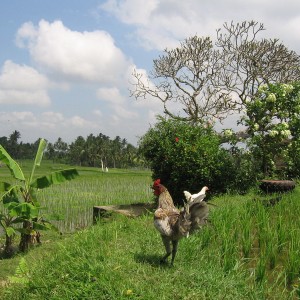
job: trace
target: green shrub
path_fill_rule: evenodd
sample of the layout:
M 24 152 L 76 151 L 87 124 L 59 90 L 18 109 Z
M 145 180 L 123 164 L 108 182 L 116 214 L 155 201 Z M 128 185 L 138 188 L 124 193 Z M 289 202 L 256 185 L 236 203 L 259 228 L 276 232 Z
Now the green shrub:
M 288 149 L 287 154 L 288 152 L 287 159 L 287 176 L 288 178 L 292 178 L 299 179 L 300 176 L 299 172 L 300 168 L 300 140 L 298 139 L 296 139 L 292 141 L 288 147 Z
M 263 85 L 259 88 L 254 100 L 245 102 L 246 114 L 241 119 L 241 123 L 248 127 L 247 131 L 250 136 L 248 140 L 248 145 L 254 156 L 257 164 L 265 177 L 269 177 L 282 179 L 299 177 L 299 162 L 300 116 L 300 81 L 288 84 L 280 83 Z
M 210 126 L 206 128 L 175 120 L 168 120 L 160 118 L 157 124 L 146 133 L 140 140 L 140 149 L 149 163 L 153 174 L 153 179 L 160 178 L 163 184 L 166 185 L 177 204 L 182 204 L 184 189 L 193 192 L 198 192 L 204 185 L 208 186 L 213 193 L 222 193 L 235 188 L 236 178 L 237 171 L 235 167 L 234 157 L 226 150 L 220 146 L 220 138 Z

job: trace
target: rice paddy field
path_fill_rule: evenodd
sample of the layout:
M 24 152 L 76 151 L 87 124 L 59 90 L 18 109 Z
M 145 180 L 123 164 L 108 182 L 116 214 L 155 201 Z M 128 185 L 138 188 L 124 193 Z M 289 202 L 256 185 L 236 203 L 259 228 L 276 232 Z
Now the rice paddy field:
M 37 197 L 42 207 L 41 214 L 53 220 L 53 224 L 55 224 L 62 233 L 70 232 L 90 226 L 92 223 L 93 206 L 109 205 L 116 204 L 126 204 L 144 202 L 148 202 L 152 200 L 152 193 L 150 188 L 151 182 L 151 171 L 111 169 L 107 172 L 102 172 L 101 168 L 90 168 L 78 167 L 79 176 L 73 180 L 65 182 L 59 185 L 55 185 L 37 192 Z M 60 164 L 54 164 L 48 161 L 43 161 L 41 167 L 36 169 L 36 177 L 46 175 L 50 173 L 71 167 Z M 0 169 L 0 180 L 3 181 L 11 182 L 10 174 L 7 168 L 3 166 Z M 23 161 L 19 163 L 23 170 L 29 176 L 31 169 L 32 161 Z M 54 220 L 59 218 L 59 221 Z
M 62 284 L 60 279 L 52 279 L 59 276 L 64 270 L 57 270 L 58 274 L 53 275 L 46 265 L 38 264 L 32 278 L 38 281 L 38 286 L 30 298 L 26 298 L 23 290 L 19 299 L 82 299 L 83 289 L 88 289 L 92 299 L 269 299 L 300 299 L 300 190 L 298 186 L 293 192 L 280 195 L 266 195 L 254 190 L 245 195 L 221 195 L 211 197 L 209 225 L 194 235 L 181 241 L 174 268 L 167 269 L 159 266 L 159 258 L 163 251 L 163 246 L 152 224 L 152 214 L 137 219 L 119 218 L 90 227 L 92 223 L 92 209 L 94 205 L 126 204 L 141 202 L 149 202 L 153 200 L 150 186 L 152 182 L 150 172 L 138 170 L 110 170 L 104 173 L 98 168 L 78 168 L 80 176 L 74 180 L 38 192 L 39 199 L 44 207 L 43 213 L 60 215 L 63 219 L 55 222 L 62 233 L 73 233 L 74 237 L 69 245 L 61 243 L 59 247 L 64 250 L 61 258 L 59 253 L 47 262 L 50 266 L 61 260 L 61 264 L 68 265 L 68 276 Z M 42 175 L 67 167 L 46 162 L 38 172 Z M 83 257 L 81 262 L 74 260 L 72 254 L 75 248 L 78 253 L 86 253 L 87 259 Z M 52 275 L 43 283 L 39 282 L 39 274 L 40 267 L 44 275 L 49 271 Z M 0 179 L 4 180 L 10 176 L 7 170 L 0 168 Z M 52 297 L 53 290 L 46 283 L 51 281 L 57 295 Z M 79 296 L 74 298 L 65 296 L 70 294 L 70 289 Z M 22 166 L 26 169 L 31 166 L 31 162 L 22 162 Z M 43 284 L 48 286 L 41 292 L 38 287 Z M 102 251 L 107 254 L 101 254 L 101 261 L 96 256 Z M 76 279 L 81 289 L 76 290 Z M 88 244 L 83 245 L 84 240 L 89 240 Z M 95 262 L 90 263 L 94 256 L 95 251 Z M 203 290 L 202 286 L 207 286 L 207 290 Z M 27 286 L 27 292 L 33 292 Z M 98 274 L 97 265 L 101 270 Z M 43 251 L 41 246 L 38 251 Z M 105 290 L 105 294 L 100 293 Z

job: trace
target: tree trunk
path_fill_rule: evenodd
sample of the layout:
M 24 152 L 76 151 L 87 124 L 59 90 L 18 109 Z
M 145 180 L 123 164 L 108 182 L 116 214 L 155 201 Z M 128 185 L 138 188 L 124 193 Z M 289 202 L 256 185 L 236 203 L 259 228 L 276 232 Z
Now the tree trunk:
M 22 252 L 27 252 L 29 248 L 29 246 L 31 242 L 31 237 L 30 233 L 32 226 L 31 222 L 29 221 L 24 221 L 23 224 L 23 228 L 26 232 L 25 234 L 25 232 L 21 234 L 21 239 L 19 245 L 19 250 Z
M 101 164 L 102 172 L 104 172 L 104 166 L 102 158 L 101 159 Z
M 8 236 L 6 233 L 6 238 L 4 250 L 4 256 L 8 258 L 12 256 L 13 254 L 13 246 L 12 248 L 13 234 L 12 236 Z

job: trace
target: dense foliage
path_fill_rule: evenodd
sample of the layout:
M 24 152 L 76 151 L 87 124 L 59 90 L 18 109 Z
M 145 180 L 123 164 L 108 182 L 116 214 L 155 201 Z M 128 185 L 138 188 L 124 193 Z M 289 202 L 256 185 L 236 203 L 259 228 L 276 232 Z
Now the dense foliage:
M 247 127 L 250 138 L 248 142 L 249 147 L 253 154 L 260 171 L 266 176 L 295 177 L 299 176 L 299 162 L 300 114 L 300 82 L 288 84 L 272 84 L 261 86 L 254 100 L 246 103 L 246 114 L 241 120 Z
M 98 167 L 119 168 L 123 168 L 139 166 L 143 166 L 143 160 L 138 155 L 137 149 L 125 139 L 121 139 L 118 135 L 113 139 L 101 133 L 97 135 L 90 134 L 86 138 L 79 136 L 74 141 L 69 144 L 63 141 L 60 136 L 55 143 L 48 143 L 48 144 L 45 154 L 46 159 L 50 159 L 54 162 L 59 162 L 76 165 Z M 34 154 L 38 146 L 39 140 L 33 143 L 18 142 L 22 134 L 16 130 L 8 137 L 0 137 L 0 143 L 11 155 L 15 159 L 34 159 Z
M 153 179 L 158 178 L 168 187 L 176 203 L 182 203 L 183 195 L 183 191 L 198 192 L 204 185 L 209 186 L 214 193 L 224 192 L 233 189 L 238 190 L 246 188 L 245 184 L 241 181 L 244 178 L 238 178 L 240 170 L 237 166 L 237 162 L 232 154 L 220 146 L 220 138 L 210 126 L 206 127 L 193 125 L 180 121 L 168 120 L 161 118 L 158 123 L 144 135 L 140 141 L 140 150 L 148 161 L 153 172 Z
M 14 160 L 11 157 L 4 148 L 0 144 L 0 161 L 6 165 L 10 172 L 14 182 L 13 184 L 0 180 L 0 202 L 3 202 L 4 209 L 0 208 L 0 224 L 5 233 L 6 241 L 4 251 L 6 256 L 12 255 L 14 251 L 12 245 L 13 238 L 17 231 L 21 233 L 21 237 L 19 245 L 19 251 L 26 252 L 33 241 L 34 236 L 39 243 L 39 230 L 55 229 L 53 225 L 42 217 L 40 213 L 41 206 L 36 196 L 36 192 L 52 185 L 61 183 L 76 177 L 78 173 L 76 169 L 69 169 L 58 171 L 46 176 L 34 178 L 36 167 L 40 166 L 46 144 L 45 140 L 41 138 L 29 178 L 27 180 L 25 175 L 19 164 Z
M 149 74 L 151 81 L 136 70 L 133 75 L 135 79 L 131 93 L 136 99 L 156 98 L 162 102 L 165 115 L 178 122 L 187 122 L 205 127 L 207 123 L 214 124 L 216 120 L 224 120 L 230 112 L 235 111 L 239 113 L 244 112 L 245 116 L 240 122 L 246 126 L 246 140 L 238 137 L 229 129 L 230 136 L 225 137 L 224 141 L 231 143 L 231 153 L 220 148 L 218 137 L 211 128 L 200 128 L 194 125 L 185 125 L 181 123 L 161 122 L 147 132 L 141 141 L 141 149 L 154 172 L 153 176 L 163 178 L 179 201 L 183 187 L 193 189 L 203 184 L 212 185 L 217 192 L 232 189 L 237 190 L 246 189 L 254 183 L 255 179 L 270 178 L 282 179 L 299 177 L 300 155 L 299 130 L 300 126 L 299 119 L 300 110 L 299 83 L 292 83 L 299 80 L 300 56 L 294 51 L 290 50 L 277 39 L 260 39 L 259 35 L 265 30 L 264 25 L 254 21 L 239 23 L 225 23 L 223 28 L 218 29 L 216 38 L 194 36 L 184 40 L 178 47 L 166 50 L 153 63 L 153 71 Z M 237 142 L 242 142 L 246 150 L 237 147 Z M 175 110 L 174 103 L 178 104 Z

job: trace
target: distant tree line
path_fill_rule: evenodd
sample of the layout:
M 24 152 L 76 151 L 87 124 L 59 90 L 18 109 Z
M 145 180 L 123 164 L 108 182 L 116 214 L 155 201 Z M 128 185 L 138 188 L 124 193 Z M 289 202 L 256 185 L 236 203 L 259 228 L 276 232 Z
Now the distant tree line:
M 139 167 L 143 166 L 144 162 L 137 148 L 127 142 L 127 140 L 117 136 L 113 139 L 101 133 L 97 135 L 90 134 L 85 138 L 79 135 L 75 141 L 69 144 L 63 141 L 60 136 L 55 143 L 48 142 L 45 158 L 57 162 L 66 163 L 74 165 L 108 168 L 118 168 Z M 14 159 L 33 159 L 39 142 L 39 139 L 33 143 L 26 143 L 19 141 L 21 137 L 21 133 L 16 130 L 6 138 L 6 136 L 0 137 L 0 143 Z

